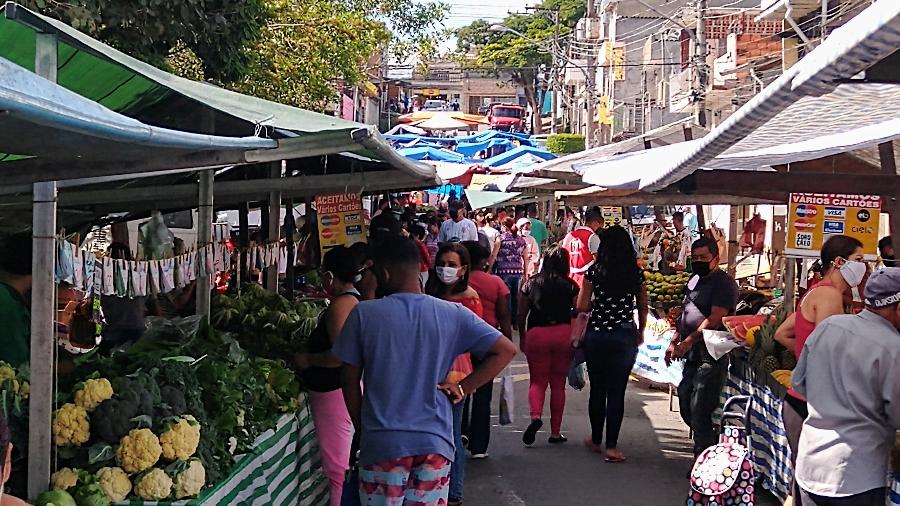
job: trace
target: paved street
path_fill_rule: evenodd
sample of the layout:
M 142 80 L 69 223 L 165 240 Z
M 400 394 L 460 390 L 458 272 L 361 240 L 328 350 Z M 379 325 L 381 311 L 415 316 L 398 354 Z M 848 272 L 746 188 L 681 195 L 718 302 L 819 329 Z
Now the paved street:
M 527 365 L 520 356 L 513 365 L 517 389 L 514 424 L 503 428 L 497 425 L 495 415 L 489 459 L 481 461 L 469 461 L 467 467 L 465 506 L 544 506 L 583 505 L 674 506 L 684 504 L 688 486 L 686 475 L 692 464 L 688 431 L 676 411 L 670 411 L 668 393 L 649 389 L 633 381 L 629 386 L 626 404 L 626 416 L 620 438 L 620 449 L 628 456 L 628 462 L 621 464 L 604 463 L 602 456 L 588 452 L 581 441 L 589 432 L 587 409 L 588 389 L 579 392 L 567 387 L 567 408 L 563 428 L 570 441 L 560 446 L 547 444 L 549 425 L 549 405 L 545 403 L 544 430 L 539 435 L 534 448 L 524 448 L 521 442 L 521 435 L 528 422 L 527 389 L 528 384 Z M 494 408 L 496 413 L 499 391 L 495 384 Z M 774 503 L 758 501 L 760 505 Z

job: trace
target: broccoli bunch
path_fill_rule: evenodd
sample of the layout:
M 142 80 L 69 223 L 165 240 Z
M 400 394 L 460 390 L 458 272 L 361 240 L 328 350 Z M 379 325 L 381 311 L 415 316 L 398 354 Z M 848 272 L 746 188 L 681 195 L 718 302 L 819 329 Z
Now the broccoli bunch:
M 138 417 L 146 417 L 152 420 L 154 409 L 161 401 L 160 389 L 154 379 L 146 373 L 139 372 L 128 376 L 113 379 L 112 382 L 115 393 L 112 398 L 102 402 L 93 413 L 93 432 L 100 441 L 112 445 L 116 444 L 136 426 L 140 424 Z

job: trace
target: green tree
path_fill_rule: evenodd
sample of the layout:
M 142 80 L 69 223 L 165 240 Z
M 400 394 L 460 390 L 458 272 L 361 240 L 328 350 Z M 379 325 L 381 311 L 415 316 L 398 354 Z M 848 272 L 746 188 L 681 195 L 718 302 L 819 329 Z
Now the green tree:
M 257 40 L 266 19 L 265 0 L 25 0 L 25 5 L 60 20 L 105 42 L 124 52 L 155 65 L 167 68 L 167 58 L 172 52 L 187 50 L 197 56 L 205 77 L 226 83 L 241 78 L 249 69 L 250 56 L 245 49 Z
M 565 36 L 585 13 L 585 0 L 546 0 L 531 14 L 511 14 L 501 24 L 513 31 L 490 31 L 491 23 L 480 19 L 469 25 L 456 30 L 458 55 L 468 66 L 498 73 L 508 72 L 516 83 L 522 86 L 527 100 L 532 109 L 533 133 L 542 133 L 541 117 L 542 101 L 539 97 L 541 69 L 548 67 L 552 62 L 552 42 L 556 32 L 555 15 L 558 9 L 560 22 L 559 33 Z M 464 59 L 464 54 L 473 50 L 478 54 L 474 60 Z

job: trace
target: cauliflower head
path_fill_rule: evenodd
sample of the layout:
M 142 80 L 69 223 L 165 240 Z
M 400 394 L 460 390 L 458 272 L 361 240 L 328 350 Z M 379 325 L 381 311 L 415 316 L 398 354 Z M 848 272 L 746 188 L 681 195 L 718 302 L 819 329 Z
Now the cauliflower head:
M 160 439 L 163 457 L 168 460 L 186 460 L 195 454 L 200 441 L 200 424 L 190 415 L 185 415 L 176 422 L 171 424 L 166 431 L 161 434 Z
M 159 440 L 149 429 L 134 429 L 121 439 L 120 444 L 116 451 L 116 460 L 120 467 L 127 473 L 134 473 L 141 472 L 153 466 L 159 459 L 162 452 Z
M 66 403 L 54 413 L 52 424 L 52 432 L 56 446 L 79 446 L 87 442 L 90 437 L 90 425 L 87 411 L 83 408 L 71 403 Z
M 105 378 L 91 379 L 86 380 L 81 388 L 75 392 L 74 397 L 75 404 L 85 409 L 86 411 L 91 412 L 102 402 L 111 398 L 114 392 L 111 384 L 109 380 Z
M 136 495 L 142 499 L 147 500 L 154 500 L 156 501 L 164 499 L 171 495 L 173 484 L 172 480 L 162 469 L 154 468 L 136 481 L 134 488 Z
M 51 485 L 51 490 L 67 490 L 76 486 L 78 482 L 78 476 L 73 469 L 66 467 L 60 469 L 51 475 L 50 481 Z
M 205 484 L 206 480 L 206 471 L 200 460 L 194 459 L 190 463 L 188 468 L 177 475 L 174 480 L 174 494 L 176 499 L 190 498 L 197 496 Z
M 124 501 L 132 491 L 132 485 L 126 472 L 122 469 L 118 467 L 104 467 L 97 471 L 96 476 L 99 485 L 108 499 L 113 502 L 117 502 Z
M 16 379 L 16 372 L 10 365 L 5 362 L 0 362 L 0 381 L 8 379 Z

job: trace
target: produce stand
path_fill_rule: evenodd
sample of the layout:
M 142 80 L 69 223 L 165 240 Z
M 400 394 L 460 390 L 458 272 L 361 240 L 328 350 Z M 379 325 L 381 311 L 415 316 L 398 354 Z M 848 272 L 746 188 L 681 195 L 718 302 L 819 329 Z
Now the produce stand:
M 730 363 L 726 379 L 721 395 L 722 402 L 735 395 L 751 396 L 753 400 L 751 410 L 752 458 L 760 484 L 782 500 L 786 499 L 790 492 L 793 473 L 791 465 L 791 455 L 781 413 L 782 405 L 787 389 L 769 375 L 760 374 L 747 362 L 745 350 L 739 348 L 729 353 Z
M 115 503 L 124 506 L 169 506 L 180 505 L 191 506 L 224 504 L 325 506 L 329 503 L 328 483 L 320 467 L 318 446 L 306 393 L 300 395 L 300 408 L 296 415 L 283 415 L 275 427 L 260 435 L 255 441 L 251 452 L 241 457 L 229 476 L 196 499 L 188 501 L 131 501 Z

